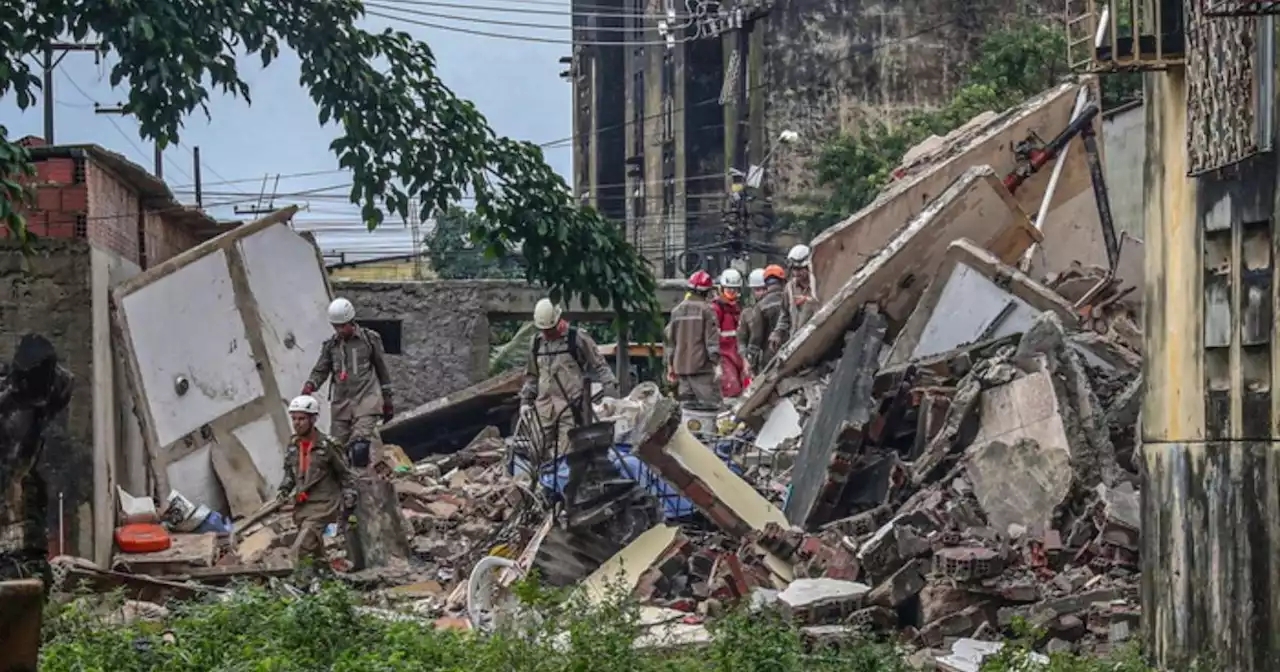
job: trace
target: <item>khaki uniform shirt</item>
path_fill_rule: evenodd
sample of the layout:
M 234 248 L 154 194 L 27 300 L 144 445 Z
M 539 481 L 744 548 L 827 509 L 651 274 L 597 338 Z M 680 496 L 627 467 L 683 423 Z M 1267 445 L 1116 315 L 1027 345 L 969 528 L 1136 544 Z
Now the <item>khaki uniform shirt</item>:
M 777 326 L 784 307 L 783 289 L 779 284 L 769 288 L 769 289 L 744 317 L 739 339 L 745 346 L 745 354 L 753 369 L 758 369 L 769 362 L 776 353 L 769 345 L 769 338 Z
M 720 332 L 718 320 L 713 307 L 709 302 L 696 297 L 690 297 L 674 308 L 665 332 L 665 355 L 668 368 L 678 376 L 710 374 L 720 361 Z
M 380 336 L 369 328 L 357 327 L 354 335 L 348 340 L 336 334 L 325 341 L 308 381 L 317 390 L 332 376 L 330 394 L 332 418 L 338 420 L 352 420 L 357 417 L 382 414 L 384 401 L 391 399 L 390 379 L 384 359 L 385 355 Z
M 305 437 L 293 436 L 286 451 L 284 463 L 284 476 L 279 487 L 279 496 L 297 496 L 306 488 L 306 500 L 297 504 L 297 509 L 310 508 L 329 508 L 336 504 L 340 504 L 343 491 L 354 488 L 354 476 L 348 464 L 344 448 L 319 430 L 313 430 L 311 448 L 305 453 L 300 446 Z
M 582 400 L 584 377 L 605 387 L 606 394 L 616 394 L 617 380 L 594 340 L 585 332 L 571 327 L 577 334 L 574 352 L 570 351 L 570 331 L 562 338 L 550 340 L 538 335 L 535 349 L 527 364 L 520 398 L 525 402 L 532 402 L 541 422 L 548 426 L 559 418 L 562 422 L 572 420 L 572 411 L 566 409 Z

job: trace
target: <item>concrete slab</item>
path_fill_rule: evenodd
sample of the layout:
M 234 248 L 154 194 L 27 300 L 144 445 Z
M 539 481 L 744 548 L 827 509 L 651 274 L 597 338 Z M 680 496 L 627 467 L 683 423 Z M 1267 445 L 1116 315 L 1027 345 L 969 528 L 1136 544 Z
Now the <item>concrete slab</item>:
M 848 615 L 862 606 L 871 588 L 865 584 L 857 582 L 824 578 L 806 578 L 795 580 L 777 596 L 784 614 L 807 624 L 814 624 L 829 616 L 841 616 Z
M 1079 85 L 1068 82 L 1028 100 L 1022 105 L 958 133 L 928 151 L 920 152 L 916 162 L 902 170 L 900 179 L 888 187 L 872 204 L 813 239 L 813 275 L 818 296 L 827 303 L 861 265 L 892 239 L 898 229 L 921 212 L 957 178 L 972 166 L 989 165 L 1002 177 L 1014 168 L 1015 158 L 1010 148 L 1033 132 L 1046 139 L 1057 136 L 1070 122 Z M 1044 229 L 1044 249 L 1052 251 L 1060 236 L 1075 237 L 1077 230 L 1098 231 L 1096 209 L 1061 207 L 1091 187 L 1082 143 L 1077 139 L 1067 158 Z M 1026 213 L 1037 213 L 1051 172 L 1049 165 L 1021 186 L 1015 200 Z M 1079 248 L 1074 242 L 1066 248 Z
M 644 575 L 668 554 L 683 538 L 678 528 L 660 524 L 642 534 L 603 564 L 578 585 L 578 589 L 591 603 L 601 603 L 615 597 L 628 597 L 635 591 Z
M 1056 293 L 1000 259 L 995 254 L 968 240 L 956 240 L 950 243 L 929 287 L 924 292 L 898 335 L 885 361 L 885 367 L 899 366 L 909 361 L 947 352 L 967 344 L 1023 332 L 1030 327 L 1038 313 L 1050 311 L 1058 315 L 1064 324 L 1075 324 L 1077 320 L 1072 305 Z
M 1047 530 L 1055 508 L 1065 500 L 1075 479 L 1068 428 L 1061 414 L 1067 405 L 1058 397 L 1051 372 L 1041 371 L 983 392 L 980 402 L 981 424 L 969 450 L 967 469 L 974 493 L 986 514 L 992 527 L 1004 533 L 1011 524 Z
M 480 431 L 488 426 L 509 427 L 519 405 L 518 393 L 523 382 L 524 368 L 519 367 L 399 414 L 379 429 L 384 442 L 399 445 L 410 460 L 421 460 L 429 454 L 456 450 L 466 445 Z
M 815 509 L 828 508 L 818 506 L 820 497 L 827 496 L 838 501 L 849 465 L 847 461 L 834 459 L 841 448 L 838 437 L 846 426 L 863 427 L 872 419 L 873 403 L 872 390 L 886 327 L 885 319 L 877 312 L 870 312 L 858 329 L 846 336 L 844 352 L 832 376 L 817 413 L 808 422 L 793 474 L 785 511 L 791 524 L 811 529 L 827 520 L 813 520 Z M 840 474 L 832 474 L 833 469 L 843 469 Z M 831 483 L 834 476 L 838 482 Z
M 968 169 L 879 249 L 826 300 L 811 320 L 788 340 L 770 366 L 757 376 L 736 413 L 745 419 L 757 413 L 771 398 L 776 382 L 821 360 L 839 341 L 863 304 L 876 302 L 888 320 L 890 335 L 896 334 L 930 283 L 951 242 L 966 237 L 1006 261 L 1015 262 L 1039 235 L 989 165 Z

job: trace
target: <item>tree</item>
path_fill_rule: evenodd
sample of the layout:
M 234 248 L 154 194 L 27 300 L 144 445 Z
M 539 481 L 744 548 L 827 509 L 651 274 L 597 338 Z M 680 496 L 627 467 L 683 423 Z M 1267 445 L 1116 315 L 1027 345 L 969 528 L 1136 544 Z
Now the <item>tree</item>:
M 808 235 L 815 235 L 839 219 L 830 215 L 806 215 L 815 203 L 824 202 L 822 210 L 849 213 L 857 212 L 874 200 L 910 148 L 932 135 L 945 135 L 984 111 L 1001 112 L 1053 86 L 1069 71 L 1064 29 L 1060 26 L 1029 18 L 1021 18 L 987 35 L 982 41 L 961 85 L 947 104 L 938 109 L 916 112 L 895 126 L 879 124 L 861 129 L 857 133 L 838 136 L 821 151 L 814 165 L 817 183 L 830 193 L 825 199 L 813 196 L 802 200 L 793 218 Z M 1141 92 L 1141 82 L 1125 76 L 1102 77 L 1103 103 L 1107 107 L 1125 102 Z
M 472 237 L 472 232 L 484 226 L 477 215 L 458 207 L 453 207 L 436 218 L 435 229 L 425 243 L 433 269 L 438 277 L 445 279 L 512 279 L 525 277 L 526 273 L 522 260 L 518 255 L 504 247 L 498 250 L 495 257 L 488 248 L 476 244 Z
M 198 109 L 206 113 L 210 88 L 251 100 L 252 92 L 237 70 L 240 59 L 258 57 L 266 67 L 287 47 L 295 51 L 302 61 L 301 82 L 318 106 L 319 122 L 339 125 L 342 133 L 330 146 L 341 166 L 353 172 L 352 202 L 361 205 L 364 219 L 372 230 L 390 213 L 405 217 L 413 198 L 419 200 L 424 218 L 470 195 L 476 202 L 473 238 L 495 254 L 511 245 L 522 245 L 529 279 L 546 283 L 556 297 L 580 296 L 610 307 L 641 328 L 653 328 L 657 319 L 656 284 L 650 267 L 618 229 L 590 209 L 577 207 L 565 182 L 548 166 L 537 146 L 497 136 L 471 102 L 460 99 L 437 78 L 432 49 L 401 31 L 368 32 L 355 26 L 366 10 L 360 0 L 31 0 L 0 5 L 0 97 L 13 93 L 20 109 L 32 107 L 40 84 L 24 57 L 39 53 L 44 44 L 69 34 L 78 41 L 92 35 L 117 57 L 109 75 L 112 85 L 127 83 L 130 92 L 124 110 L 137 118 L 142 136 L 165 146 L 178 141 L 184 118 Z M 22 180 L 33 173 L 28 153 L 11 142 L 5 129 L 0 130 L 0 213 L 12 234 L 25 241 Z

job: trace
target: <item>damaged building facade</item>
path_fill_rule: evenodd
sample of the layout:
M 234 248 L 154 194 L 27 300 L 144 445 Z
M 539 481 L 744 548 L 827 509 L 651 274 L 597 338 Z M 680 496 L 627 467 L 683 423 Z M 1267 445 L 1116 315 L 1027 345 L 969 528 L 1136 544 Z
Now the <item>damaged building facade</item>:
M 1249 671 L 1274 669 L 1280 650 L 1274 634 L 1280 615 L 1275 583 L 1280 564 L 1280 471 L 1274 458 L 1280 414 L 1276 391 L 1280 373 L 1276 317 L 1275 244 L 1280 167 L 1276 154 L 1276 18 L 1254 3 L 1171 3 L 1169 23 L 1142 39 L 1165 47 L 1164 56 L 1146 50 L 1132 58 L 1150 71 L 1146 76 L 1146 155 L 1143 197 L 1146 209 L 1145 349 L 1149 363 L 1143 412 L 1142 452 L 1146 482 L 1142 492 L 1144 626 L 1147 649 L 1161 668 L 1181 668 L 1194 658 L 1209 659 L 1226 669 Z M 1092 56 L 1097 69 L 1111 67 L 1121 56 L 1102 49 Z
M 147 477 L 142 468 L 142 445 L 116 352 L 112 349 L 109 298 L 111 288 L 224 230 L 204 213 L 181 206 L 163 182 L 124 157 L 96 145 L 50 146 L 30 136 L 19 141 L 30 150 L 36 171 L 31 183 L 36 197 L 26 213 L 30 232 L 37 237 L 28 258 L 9 240 L 0 239 L 0 266 L 9 292 L 0 299 L 0 356 L 7 362 L 22 333 L 37 331 L 50 339 L 75 378 L 74 402 L 63 425 L 51 428 L 43 462 L 50 498 L 50 548 L 104 561 L 110 555 L 114 501 L 107 474 L 123 485 L 144 487 Z
M 574 47 L 564 74 L 573 84 L 573 187 L 578 197 L 612 220 L 627 223 L 630 239 L 665 277 L 684 277 L 700 266 L 714 271 L 726 267 L 729 251 L 713 247 L 723 240 L 723 216 L 740 128 L 745 135 L 745 165 L 768 164 L 766 190 L 780 207 L 813 192 L 812 162 L 823 143 L 839 132 L 854 133 L 866 123 L 895 123 L 909 110 L 943 104 L 961 81 L 966 64 L 988 30 L 1031 6 L 1054 16 L 1063 10 L 1060 2 L 917 0 L 892 4 L 822 0 L 665 0 L 585 0 L 574 3 Z M 799 141 L 784 146 L 775 141 L 783 131 L 796 131 Z M 746 54 L 738 54 L 739 28 L 748 30 Z

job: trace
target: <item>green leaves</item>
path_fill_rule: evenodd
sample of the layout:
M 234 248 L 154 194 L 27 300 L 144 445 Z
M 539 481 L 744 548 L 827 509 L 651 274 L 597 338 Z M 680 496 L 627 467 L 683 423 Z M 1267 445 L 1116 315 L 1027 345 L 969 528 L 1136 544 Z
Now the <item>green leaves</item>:
M 498 137 L 472 103 L 460 99 L 437 78 L 432 50 L 406 33 L 389 30 L 371 34 L 355 26 L 365 11 L 359 0 L 39 0 L 0 6 L 0 96 L 13 90 L 21 107 L 31 106 L 39 84 L 22 57 L 36 53 L 46 40 L 65 33 L 96 36 L 114 55 L 109 81 L 129 87 L 125 110 L 137 117 L 142 135 L 163 145 L 177 142 L 184 119 L 198 108 L 206 113 L 210 89 L 249 99 L 252 91 L 239 73 L 237 57 L 257 56 L 265 66 L 275 61 L 283 44 L 298 53 L 301 61 L 300 82 L 315 100 L 320 124 L 337 123 L 340 135 L 330 145 L 340 166 L 353 172 L 352 202 L 358 204 L 370 230 L 392 215 L 406 217 L 411 203 L 418 203 L 423 218 L 473 196 L 477 217 L 468 224 L 484 247 L 523 246 L 528 279 L 545 283 L 558 296 L 581 299 L 615 307 L 623 318 L 638 320 L 637 336 L 657 334 L 656 284 L 650 268 L 617 227 L 572 202 L 567 185 L 544 161 L 539 147 Z

